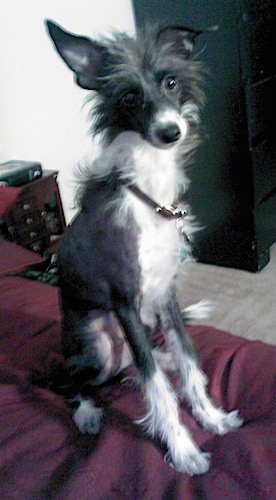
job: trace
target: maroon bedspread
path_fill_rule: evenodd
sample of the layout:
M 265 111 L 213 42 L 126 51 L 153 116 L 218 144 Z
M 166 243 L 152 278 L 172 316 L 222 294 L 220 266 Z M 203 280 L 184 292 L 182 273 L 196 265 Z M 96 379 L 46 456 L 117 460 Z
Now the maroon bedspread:
M 27 376 L 30 370 L 50 371 L 63 362 L 60 350 L 60 323 L 57 290 L 46 285 L 11 276 L 3 276 L 0 281 L 0 498 L 7 499 L 131 499 L 272 499 L 276 494 L 273 478 L 273 455 L 275 448 L 275 407 L 273 403 L 273 376 L 275 372 L 275 348 L 260 342 L 251 342 L 208 327 L 190 327 L 189 332 L 193 338 L 206 372 L 210 380 L 210 392 L 215 402 L 228 410 L 239 408 L 245 424 L 238 432 L 221 437 L 215 436 L 200 429 L 183 402 L 181 409 L 182 420 L 190 429 L 198 445 L 204 450 L 212 453 L 212 467 L 206 475 L 190 477 L 177 472 L 164 463 L 162 446 L 146 437 L 142 429 L 132 422 L 145 412 L 141 396 L 137 389 L 119 379 L 95 392 L 96 401 L 104 407 L 105 415 L 101 432 L 97 437 L 80 435 L 73 423 L 70 414 L 62 399 L 49 390 L 27 384 Z M 163 341 L 160 333 L 159 342 Z

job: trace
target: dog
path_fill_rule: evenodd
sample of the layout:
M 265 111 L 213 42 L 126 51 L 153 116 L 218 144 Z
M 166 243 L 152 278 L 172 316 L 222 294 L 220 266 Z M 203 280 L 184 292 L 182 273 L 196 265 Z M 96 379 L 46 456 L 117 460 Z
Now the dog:
M 79 86 L 92 92 L 94 103 L 92 112 L 93 132 L 101 135 L 101 153 L 92 164 L 90 174 L 83 184 L 79 198 L 80 211 L 64 233 L 58 255 L 63 350 L 71 383 L 67 400 L 73 411 L 73 418 L 81 433 L 98 434 L 103 413 L 91 399 L 92 387 L 102 384 L 133 363 L 137 369 L 139 384 L 147 409 L 146 414 L 140 421 L 150 436 L 158 436 L 167 448 L 166 461 L 178 471 L 191 475 L 205 473 L 209 468 L 211 455 L 200 451 L 180 419 L 177 396 L 162 368 L 162 353 L 155 354 L 151 346 L 152 334 L 160 324 L 165 336 L 168 351 L 172 356 L 179 374 L 180 386 L 179 397 L 185 398 L 194 416 L 205 430 L 222 435 L 243 425 L 236 409 L 228 413 L 215 407 L 207 392 L 207 382 L 190 339 L 186 334 L 182 314 L 176 298 L 176 278 L 181 266 L 181 253 L 184 266 L 191 252 L 191 242 L 194 229 L 192 218 L 177 202 L 190 185 L 184 168 L 190 161 L 200 136 L 200 112 L 205 99 L 201 89 L 202 65 L 192 55 L 199 31 L 179 26 L 153 26 L 138 32 L 136 37 L 118 33 L 98 41 L 70 33 L 51 21 L 47 21 L 48 32 L 59 54 L 72 71 Z

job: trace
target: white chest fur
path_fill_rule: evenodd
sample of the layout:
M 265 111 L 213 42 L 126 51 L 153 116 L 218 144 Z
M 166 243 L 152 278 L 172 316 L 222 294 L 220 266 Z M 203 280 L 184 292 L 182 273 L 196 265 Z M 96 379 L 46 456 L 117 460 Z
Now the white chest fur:
M 141 292 L 143 296 L 148 296 L 155 301 L 160 301 L 170 286 L 177 272 L 180 262 L 180 251 L 181 241 L 176 229 L 174 221 L 162 220 L 154 221 L 158 216 L 151 217 L 147 214 L 148 219 L 146 223 L 146 218 L 140 226 L 141 230 L 139 241 L 139 261 L 141 268 Z
M 94 173 L 99 167 L 99 173 L 108 173 L 115 164 L 122 177 L 131 180 L 143 191 L 160 205 L 171 204 L 177 199 L 179 192 L 184 190 L 188 185 L 188 180 L 184 175 L 178 155 L 177 147 L 166 149 L 158 149 L 142 139 L 139 134 L 132 132 L 124 132 L 117 137 L 94 164 Z M 126 188 L 124 197 L 119 210 L 119 220 L 124 225 L 124 217 L 127 212 L 131 211 L 140 230 L 138 242 L 139 262 L 141 269 L 141 295 L 150 297 L 152 301 L 160 301 L 170 286 L 177 272 L 180 262 L 180 248 L 185 246 L 184 240 L 179 234 L 174 220 L 167 220 L 158 215 L 149 207 Z
M 143 297 L 149 297 L 154 301 L 160 301 L 170 286 L 176 274 L 180 262 L 179 255 L 182 241 L 177 230 L 175 221 L 165 219 L 158 215 L 130 192 L 127 195 L 127 201 L 130 205 L 135 219 L 141 231 L 138 239 L 139 261 L 141 268 L 141 293 Z M 173 203 L 178 195 L 181 176 L 180 169 L 176 166 L 175 153 L 170 150 L 161 150 L 154 148 L 144 143 L 134 151 L 133 157 L 135 168 L 135 184 L 161 205 Z

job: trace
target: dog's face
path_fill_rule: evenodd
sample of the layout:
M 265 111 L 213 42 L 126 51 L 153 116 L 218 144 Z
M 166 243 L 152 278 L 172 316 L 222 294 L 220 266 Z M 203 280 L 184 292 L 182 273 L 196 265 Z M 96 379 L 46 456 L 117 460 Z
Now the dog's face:
M 202 100 L 202 94 L 198 85 L 200 70 L 199 64 L 194 62 L 190 58 L 195 38 L 199 33 L 185 28 L 173 27 L 159 29 L 155 27 L 139 34 L 134 39 L 124 34 L 116 34 L 113 39 L 107 39 L 99 43 L 84 37 L 72 35 L 48 20 L 48 30 L 57 50 L 66 63 L 75 74 L 76 82 L 83 88 L 96 91 L 97 99 L 93 113 L 95 133 L 104 132 L 109 141 L 124 131 L 135 131 L 154 146 L 160 148 L 170 148 L 182 142 L 188 133 L 191 126 L 198 122 L 198 106 Z

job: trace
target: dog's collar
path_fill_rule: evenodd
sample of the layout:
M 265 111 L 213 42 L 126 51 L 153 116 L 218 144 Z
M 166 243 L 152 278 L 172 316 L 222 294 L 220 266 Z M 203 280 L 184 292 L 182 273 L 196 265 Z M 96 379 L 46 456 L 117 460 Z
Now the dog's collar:
M 120 179 L 121 182 L 140 200 L 153 209 L 156 214 L 168 220 L 176 220 L 176 227 L 179 234 L 185 240 L 186 244 L 190 244 L 190 240 L 185 230 L 184 223 L 183 219 L 187 216 L 187 212 L 179 208 L 175 203 L 171 205 L 160 205 L 139 188 L 138 186 L 127 179 Z M 184 247 L 181 251 L 180 260 L 183 261 L 187 258 L 187 251 Z
M 135 184 L 125 179 L 121 179 L 122 183 L 125 184 L 128 189 L 140 200 L 153 209 L 155 213 L 164 218 L 170 220 L 174 219 L 175 220 L 184 218 L 188 213 L 184 210 L 180 209 L 175 203 L 171 205 L 161 205 L 154 200 L 150 197 L 144 192 Z

